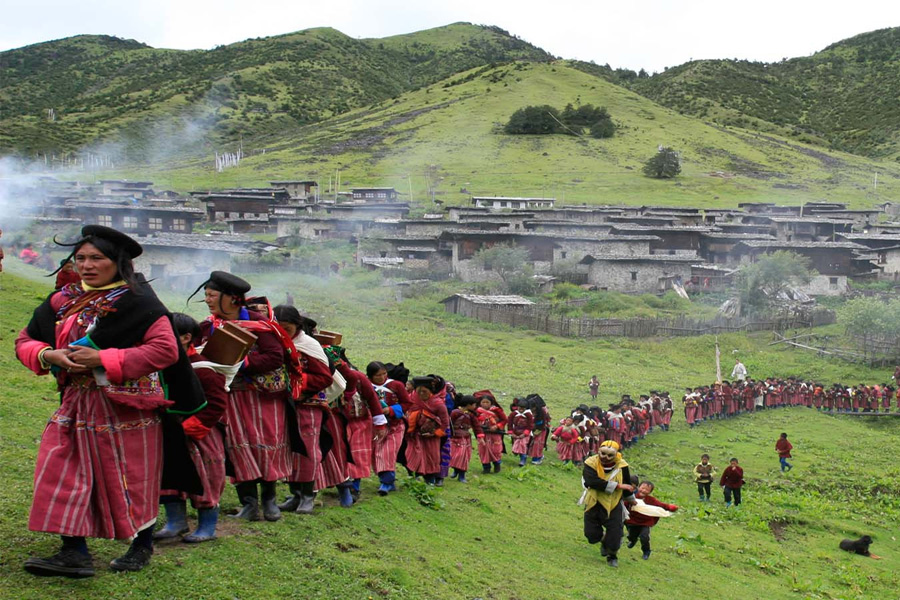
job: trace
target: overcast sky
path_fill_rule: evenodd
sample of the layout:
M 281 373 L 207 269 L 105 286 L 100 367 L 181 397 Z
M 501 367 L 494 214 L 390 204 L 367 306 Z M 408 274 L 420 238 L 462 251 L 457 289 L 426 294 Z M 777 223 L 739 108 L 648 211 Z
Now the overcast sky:
M 534 2 L 525 0 L 417 0 L 4 0 L 0 15 L 0 51 L 79 34 L 104 34 L 134 39 L 155 47 L 188 49 L 201 48 L 328 25 L 357 38 L 381 37 L 425 29 L 460 21 L 497 25 L 555 55 L 656 72 L 694 58 L 736 58 L 767 61 L 810 54 L 840 40 L 874 29 L 900 26 L 900 2 L 865 0 L 834 2 L 830 0 L 758 0 L 751 2 L 731 2 L 719 0 L 645 1 L 562 0 Z

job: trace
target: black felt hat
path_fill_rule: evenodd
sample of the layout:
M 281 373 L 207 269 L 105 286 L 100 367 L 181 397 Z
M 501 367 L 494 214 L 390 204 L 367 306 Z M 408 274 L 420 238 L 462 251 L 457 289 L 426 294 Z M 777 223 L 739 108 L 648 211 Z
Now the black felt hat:
M 141 255 L 143 250 L 139 243 L 127 235 L 117 230 L 101 225 L 87 225 L 82 228 L 81 233 L 83 239 L 97 238 L 105 240 L 121 248 L 133 259 Z
M 206 287 L 222 293 L 234 296 L 243 296 L 251 289 L 251 285 L 245 280 L 230 273 L 222 271 L 213 271 L 205 285 Z

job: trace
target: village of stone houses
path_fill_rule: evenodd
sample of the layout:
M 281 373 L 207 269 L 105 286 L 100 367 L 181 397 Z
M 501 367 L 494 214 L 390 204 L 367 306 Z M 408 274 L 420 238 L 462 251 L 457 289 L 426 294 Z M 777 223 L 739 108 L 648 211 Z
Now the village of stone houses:
M 46 176 L 30 187 L 19 190 L 28 208 L 4 224 L 12 232 L 20 222 L 39 234 L 91 223 L 112 227 L 134 236 L 145 249 L 137 264 L 158 286 L 190 291 L 213 270 L 250 270 L 268 255 L 274 265 L 289 246 L 339 240 L 355 245 L 355 266 L 392 275 L 394 284 L 406 285 L 427 279 L 493 283 L 502 292 L 502 281 L 491 265 L 476 259 L 481 250 L 499 246 L 524 249 L 535 296 L 551 292 L 555 283 L 572 283 L 588 290 L 661 295 L 671 290 L 683 297 L 732 289 L 740 267 L 776 251 L 789 251 L 807 258 L 814 275 L 781 299 L 786 306 L 812 305 L 815 297 L 848 295 L 852 283 L 896 281 L 900 270 L 900 206 L 888 201 L 870 209 L 849 209 L 842 203 L 821 201 L 792 205 L 764 202 L 743 203 L 734 208 L 567 204 L 548 197 L 472 196 L 469 204 L 409 218 L 410 205 L 395 187 L 355 187 L 345 192 L 321 193 L 315 180 L 272 181 L 267 188 L 240 188 L 182 194 L 154 188 L 153 182 L 103 180 L 93 185 Z M 457 293 L 445 300 L 446 311 L 477 318 L 486 309 L 497 309 L 508 315 L 498 320 L 508 323 L 535 302 L 520 295 Z M 328 268 L 335 273 L 349 265 L 343 261 Z M 200 225 L 207 233 L 193 232 Z

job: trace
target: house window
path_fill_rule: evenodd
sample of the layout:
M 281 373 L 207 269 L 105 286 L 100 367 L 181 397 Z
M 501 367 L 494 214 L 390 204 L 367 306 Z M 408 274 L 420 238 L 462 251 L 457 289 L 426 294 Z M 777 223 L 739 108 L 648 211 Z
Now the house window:
M 565 251 L 561 251 L 561 257 L 562 259 L 566 259 L 567 257 L 567 252 Z
M 185 219 L 177 219 L 177 218 L 173 220 L 173 229 L 177 231 L 185 231 L 187 228 L 187 224 Z
M 149 228 L 152 230 L 162 230 L 162 219 L 158 217 L 150 217 L 149 220 Z
M 637 272 L 635 271 L 631 271 L 630 273 L 632 282 L 633 281 L 637 281 Z
M 376 194 L 368 192 L 365 194 L 365 198 L 374 198 Z
M 112 215 L 98 215 L 98 224 L 103 226 L 112 227 Z
M 377 195 L 378 198 L 386 198 L 386 194 L 383 192 L 379 192 Z
M 138 219 L 133 216 L 125 216 L 123 220 L 123 228 L 138 228 Z
M 883 253 L 879 253 L 878 258 L 878 264 L 887 264 L 887 254 L 888 253 L 884 252 Z
M 379 253 L 381 258 L 386 258 L 387 256 L 387 251 L 380 251 L 380 253 Z
M 837 288 L 838 284 L 838 277 L 829 277 L 829 283 L 831 288 Z

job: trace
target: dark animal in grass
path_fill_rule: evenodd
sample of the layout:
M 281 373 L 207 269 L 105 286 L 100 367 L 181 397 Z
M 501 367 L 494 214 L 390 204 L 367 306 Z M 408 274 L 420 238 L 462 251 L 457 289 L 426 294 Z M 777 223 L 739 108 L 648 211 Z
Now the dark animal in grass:
M 552 356 L 549 359 L 549 366 L 550 368 L 554 368 L 556 365 L 556 358 Z
M 869 548 L 873 540 L 869 535 L 864 535 L 856 540 L 845 539 L 841 541 L 839 545 L 840 549 L 876 559 L 881 558 L 870 553 Z

